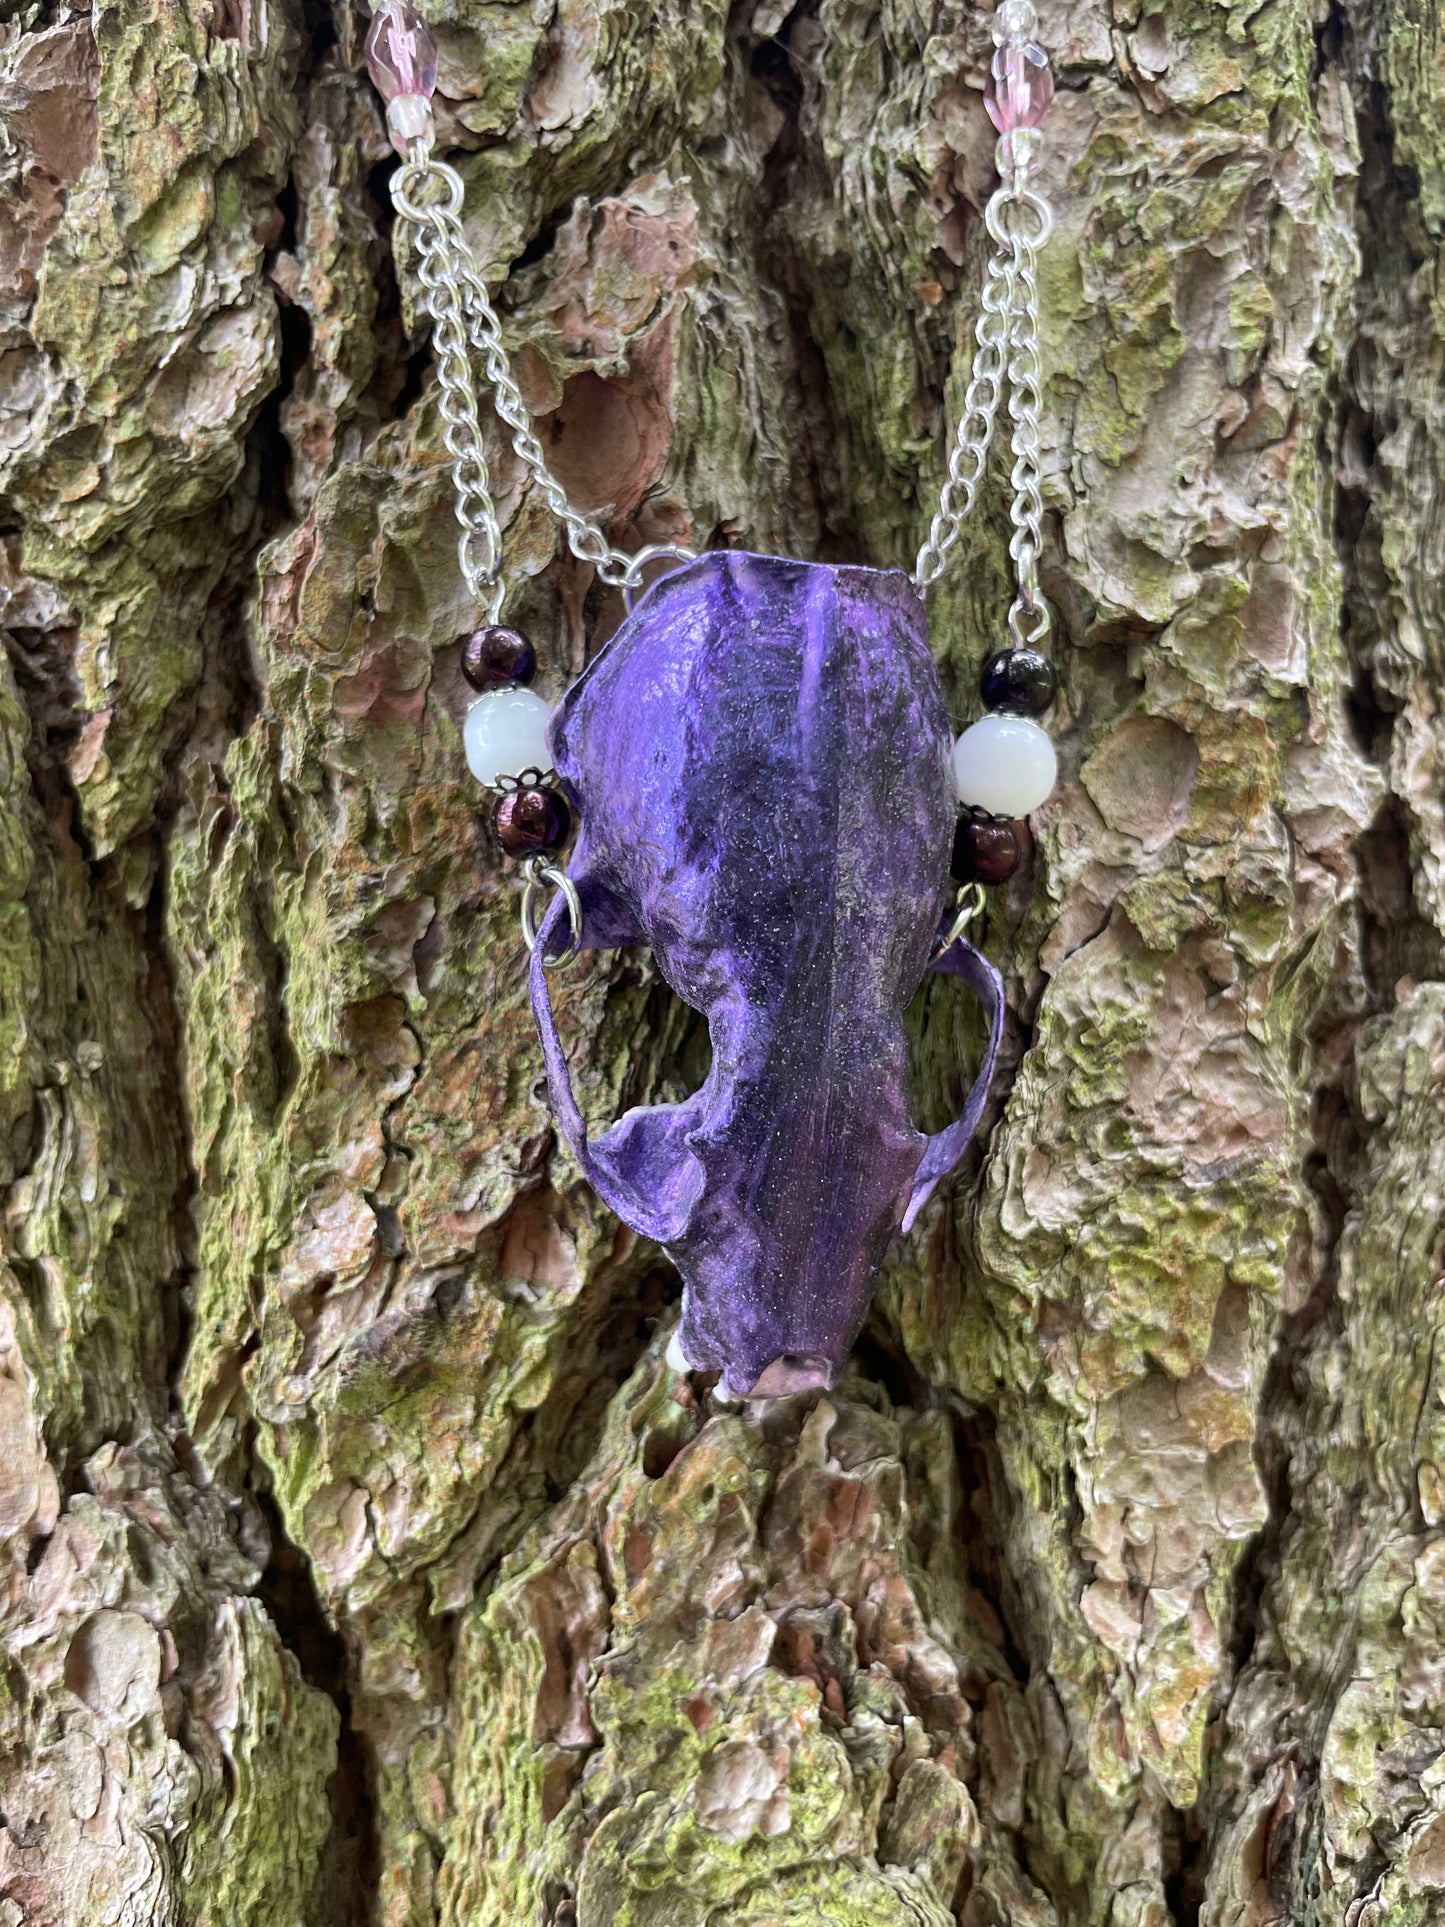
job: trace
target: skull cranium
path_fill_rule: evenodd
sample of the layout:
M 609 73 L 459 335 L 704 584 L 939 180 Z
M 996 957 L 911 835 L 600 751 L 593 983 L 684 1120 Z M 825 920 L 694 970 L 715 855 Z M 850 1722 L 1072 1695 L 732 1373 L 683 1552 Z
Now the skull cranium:
M 581 803 L 582 825 L 570 868 L 588 946 L 650 945 L 671 988 L 708 1019 L 714 1059 L 707 1080 L 686 1102 L 635 1109 L 593 1140 L 576 1105 L 549 1000 L 542 955 L 562 931 L 566 905 L 554 903 L 534 952 L 531 987 L 558 1124 L 596 1191 L 630 1226 L 664 1244 L 685 1281 L 680 1349 L 693 1368 L 721 1370 L 731 1395 L 765 1395 L 832 1383 L 857 1333 L 883 1251 L 966 1147 L 981 1111 L 1002 1030 L 1002 987 L 993 968 L 960 939 L 936 964 L 966 977 L 988 1009 L 991 1042 L 962 1118 L 932 1139 L 914 1130 L 907 1113 L 903 1011 L 929 964 L 944 907 L 956 805 L 950 767 L 951 734 L 919 600 L 902 574 L 712 552 L 657 582 L 564 699 L 550 725 L 557 770 Z

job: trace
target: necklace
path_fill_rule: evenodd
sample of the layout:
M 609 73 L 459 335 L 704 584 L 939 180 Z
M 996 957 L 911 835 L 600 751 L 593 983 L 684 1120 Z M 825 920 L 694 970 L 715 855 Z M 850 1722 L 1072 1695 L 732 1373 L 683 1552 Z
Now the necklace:
M 551 472 L 509 365 L 497 316 L 462 227 L 463 182 L 434 152 L 435 42 L 407 0 L 381 0 L 365 48 L 401 163 L 390 184 L 395 212 L 412 236 L 432 330 L 465 582 L 484 620 L 463 640 L 463 671 L 478 693 L 463 730 L 470 771 L 495 797 L 491 823 L 503 856 L 523 864 L 522 933 L 531 955 L 529 982 L 557 1125 L 593 1189 L 628 1225 L 667 1248 L 685 1282 L 682 1315 L 668 1355 L 677 1368 L 720 1372 L 722 1397 L 771 1396 L 833 1383 L 862 1324 L 878 1263 L 972 1141 L 986 1101 L 1003 1031 L 1003 983 L 965 934 L 988 886 L 1006 881 L 1019 861 L 1015 823 L 1047 799 L 1057 775 L 1053 746 L 1037 720 L 1055 696 L 1040 588 L 1038 252 L 1051 231 L 1051 209 L 1031 181 L 1053 84 L 1031 0 L 1000 0 L 986 97 L 1000 181 L 984 215 L 990 239 L 971 374 L 937 509 L 912 574 L 660 543 L 628 555 L 570 501 Z M 586 948 L 649 945 L 667 982 L 709 1022 L 714 1062 L 702 1087 L 687 1101 L 632 1110 L 600 1137 L 591 1136 L 572 1089 L 547 977 Z M 479 356 L 495 411 L 576 556 L 625 596 L 627 618 L 553 710 L 531 687 L 537 656 L 528 638 L 505 623 L 502 543 L 479 421 L 472 355 Z M 942 572 L 976 499 L 1005 392 L 1011 426 L 1013 595 L 1006 645 L 985 661 L 979 682 L 986 713 L 954 741 L 928 639 L 922 596 Z M 902 1011 L 929 968 L 960 976 L 981 1000 L 990 1035 L 960 1118 L 926 1138 L 907 1119 Z

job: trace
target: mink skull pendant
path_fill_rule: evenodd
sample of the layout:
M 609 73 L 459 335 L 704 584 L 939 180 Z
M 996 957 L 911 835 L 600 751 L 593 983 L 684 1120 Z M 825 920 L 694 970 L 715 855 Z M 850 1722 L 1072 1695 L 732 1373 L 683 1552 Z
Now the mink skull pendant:
M 1054 218 L 1035 181 L 1053 83 L 1032 0 L 1000 0 L 985 105 L 999 135 L 975 353 L 942 489 L 911 580 L 900 573 L 651 546 L 629 555 L 567 498 L 532 424 L 485 279 L 465 237 L 463 179 L 435 154 L 436 44 L 409 0 L 378 0 L 366 55 L 401 162 L 389 190 L 430 314 L 455 493 L 459 571 L 485 623 L 463 644 L 462 669 L 480 692 L 464 731 L 469 768 L 497 797 L 491 825 L 502 853 L 527 863 L 521 927 L 532 952 L 531 989 L 557 1122 L 588 1179 L 624 1221 L 666 1247 L 685 1281 L 677 1350 L 686 1365 L 720 1372 L 728 1396 L 763 1396 L 833 1384 L 864 1317 L 874 1275 L 890 1239 L 907 1226 L 974 1134 L 997 1058 L 1004 1004 L 998 973 L 942 918 L 950 860 L 975 894 L 1010 877 L 1020 856 L 1014 824 L 1044 803 L 1056 782 L 1056 752 L 1037 719 L 1054 699 L 1049 610 L 1041 592 L 1039 260 Z M 707 1017 L 714 1056 L 707 1080 L 687 1102 L 633 1110 L 593 1140 L 577 1105 L 549 997 L 547 965 L 581 949 L 649 945 L 674 992 Z M 471 360 L 482 355 L 495 414 L 575 555 L 606 585 L 631 591 L 662 552 L 688 555 L 688 565 L 655 583 L 554 713 L 526 686 L 536 662 L 530 642 L 503 624 L 504 556 Z M 983 664 L 983 714 L 952 745 L 920 598 L 941 573 L 976 499 L 1007 392 L 1016 594 L 1007 614 L 1007 643 Z M 903 1010 L 929 966 L 963 976 L 986 1009 L 989 1043 L 961 1118 L 929 1139 L 907 1117 Z M 580 809 L 581 828 L 568 873 L 553 864 Z M 558 892 L 537 931 L 534 910 L 545 885 Z
M 860 1328 L 881 1256 L 966 1148 L 983 1105 L 1001 1034 L 1004 993 L 996 971 L 959 937 L 938 954 L 956 812 L 951 735 L 918 595 L 902 573 L 712 552 L 657 582 L 559 705 L 549 731 L 556 771 L 580 807 L 581 827 L 569 867 L 587 947 L 649 945 L 671 989 L 708 1019 L 713 1055 L 708 1078 L 686 1102 L 634 1109 L 593 1139 L 575 1100 L 549 996 L 544 954 L 568 933 L 568 903 L 555 899 L 534 945 L 530 984 L 555 1113 L 564 1137 L 599 1196 L 630 1226 L 665 1246 L 685 1282 L 678 1350 L 693 1369 L 722 1371 L 724 1396 L 768 1396 L 833 1383 Z M 930 964 L 965 977 L 986 1008 L 990 1041 L 962 1117 L 930 1139 L 907 1116 L 904 1010 Z

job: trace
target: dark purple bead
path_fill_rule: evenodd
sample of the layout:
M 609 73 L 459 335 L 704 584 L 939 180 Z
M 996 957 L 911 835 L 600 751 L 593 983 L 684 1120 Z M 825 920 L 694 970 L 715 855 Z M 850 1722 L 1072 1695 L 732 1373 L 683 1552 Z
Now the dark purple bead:
M 506 625 L 486 625 L 471 632 L 462 642 L 461 664 L 464 675 L 474 688 L 483 692 L 511 686 L 527 686 L 532 680 L 537 666 L 533 644 L 519 631 Z
M 1056 695 L 1056 676 L 1051 662 L 1038 651 L 1028 648 L 1012 648 L 992 654 L 984 663 L 980 676 L 980 691 L 986 707 L 993 711 L 1009 711 L 1036 716 L 1048 709 Z
M 1006 880 L 1013 874 L 1019 860 L 1018 840 L 1012 823 L 998 819 L 965 814 L 959 821 L 955 834 L 950 874 L 960 883 L 998 884 Z
M 495 808 L 492 821 L 497 840 L 506 855 L 514 858 L 554 851 L 566 840 L 571 824 L 570 812 L 564 799 L 556 791 L 545 788 L 521 788 L 502 795 Z

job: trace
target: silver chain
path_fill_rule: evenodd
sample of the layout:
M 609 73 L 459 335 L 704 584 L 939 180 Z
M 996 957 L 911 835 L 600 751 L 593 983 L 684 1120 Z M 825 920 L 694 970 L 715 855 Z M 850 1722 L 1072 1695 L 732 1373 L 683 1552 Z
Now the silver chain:
M 999 207 L 990 231 L 1002 235 L 1011 253 L 1015 296 L 1010 325 L 1009 398 L 1013 453 L 1010 554 L 1016 569 L 1017 595 L 1009 611 L 1008 624 L 1014 646 L 1037 645 L 1048 633 L 1051 618 L 1040 593 L 1038 579 L 1042 513 L 1039 465 L 1041 398 L 1041 364 L 1038 333 L 1037 251 L 1050 232 L 1053 219 L 1046 201 L 1023 186 Z
M 985 468 L 1007 368 L 1007 357 L 1014 302 L 1015 271 L 1011 250 L 997 249 L 988 262 L 979 317 L 975 329 L 976 347 L 964 405 L 938 507 L 916 563 L 913 581 L 921 595 L 942 572 L 949 552 L 959 539 L 963 523 L 972 511 Z M 993 199 L 998 201 L 1005 190 L 1000 189 Z
M 482 438 L 470 362 L 466 306 L 448 226 L 449 203 L 440 202 L 418 207 L 403 202 L 403 187 L 393 186 L 397 206 L 416 227 L 419 259 L 418 276 L 426 293 L 436 351 L 445 444 L 452 459 L 455 515 L 461 530 L 458 552 L 462 575 L 474 600 L 496 621 L 501 607 L 501 537 Z M 460 206 L 461 184 L 450 169 L 435 171 L 452 175 L 455 203 Z
M 460 222 L 464 186 L 453 168 L 434 159 L 421 142 L 392 180 L 392 201 L 401 219 L 416 230 L 420 279 L 433 323 L 446 445 L 452 457 L 461 568 L 470 591 L 495 622 L 502 602 L 501 539 L 480 432 L 469 347 L 481 353 L 496 415 L 507 425 L 514 452 L 533 477 L 554 515 L 564 526 L 572 554 L 595 567 L 603 582 L 628 589 L 638 586 L 644 565 L 667 554 L 690 559 L 692 552 L 676 544 L 651 544 L 633 555 L 612 546 L 597 522 L 574 507 L 549 467 L 502 342 L 500 323 Z
M 594 566 L 601 580 L 630 592 L 641 586 L 644 566 L 667 554 L 690 560 L 693 551 L 679 545 L 654 543 L 632 555 L 611 545 L 600 524 L 573 506 L 549 467 L 502 342 L 500 322 L 462 227 L 463 184 L 455 169 L 433 158 L 430 133 L 408 142 L 408 157 L 393 177 L 390 193 L 399 218 L 416 232 L 418 273 L 433 326 L 446 446 L 452 461 L 461 572 L 474 600 L 497 621 L 503 600 L 502 541 L 480 427 L 470 351 L 481 354 L 496 413 L 509 429 L 512 447 L 564 529 L 573 556 Z M 920 595 L 941 575 L 981 486 L 1005 386 L 1012 426 L 1012 557 L 1018 584 L 1007 622 L 1014 643 L 1039 642 L 1051 621 L 1037 584 L 1042 512 L 1039 470 L 1041 382 L 1037 256 L 1052 229 L 1052 210 L 1028 180 L 1041 140 L 1035 130 L 1019 128 L 1001 137 L 996 147 L 1001 183 L 986 207 L 986 226 L 995 246 L 987 264 L 970 377 L 937 509 L 911 578 Z M 994 38 L 1026 39 L 1034 29 L 1031 0 L 1001 0 Z
M 510 430 L 514 450 L 533 475 L 555 517 L 564 525 L 570 550 L 577 559 L 593 564 L 602 580 L 616 587 L 630 582 L 634 558 L 610 544 L 600 525 L 574 507 L 546 464 L 544 450 L 532 426 L 531 417 L 515 381 L 501 340 L 499 319 L 491 302 L 484 282 L 468 252 L 465 279 L 472 342 L 485 358 L 486 377 L 492 386 L 494 409 Z
M 995 245 L 987 266 L 971 374 L 938 508 L 916 562 L 912 581 L 921 595 L 939 576 L 973 506 L 985 471 L 1005 382 L 1008 387 L 1014 461 L 1011 554 L 1017 574 L 1018 594 L 1008 616 L 1011 637 L 1036 643 L 1047 633 L 1050 618 L 1039 591 L 1037 567 L 1041 541 L 1042 503 L 1039 482 L 1041 367 L 1038 334 L 1037 254 L 1053 229 L 1049 203 L 1027 183 L 1040 140 L 1035 130 L 1018 128 L 998 141 L 998 163 L 1002 181 L 984 211 L 987 230 Z

